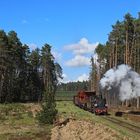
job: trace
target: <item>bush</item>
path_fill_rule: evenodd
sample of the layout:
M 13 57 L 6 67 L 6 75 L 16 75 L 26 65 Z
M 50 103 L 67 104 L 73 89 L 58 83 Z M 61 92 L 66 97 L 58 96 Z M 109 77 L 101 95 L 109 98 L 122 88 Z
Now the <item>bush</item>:
M 56 109 L 44 107 L 42 111 L 41 111 L 37 114 L 37 118 L 39 122 L 39 123 L 44 124 L 53 124 L 54 121 L 57 113 L 57 110 Z
M 48 124 L 53 124 L 54 121 L 57 113 L 57 110 L 55 109 L 56 105 L 54 98 L 54 93 L 46 92 L 44 94 L 44 100 L 42 104 L 42 110 L 37 114 L 37 118 L 39 122 L 39 123 Z

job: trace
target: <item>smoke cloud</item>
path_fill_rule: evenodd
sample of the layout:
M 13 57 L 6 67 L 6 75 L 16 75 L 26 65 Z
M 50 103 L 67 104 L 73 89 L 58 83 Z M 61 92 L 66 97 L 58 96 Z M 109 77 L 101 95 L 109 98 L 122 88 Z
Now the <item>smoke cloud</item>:
M 131 67 L 127 65 L 123 64 L 121 66 L 120 64 L 117 68 L 113 68 L 109 70 L 105 73 L 103 78 L 100 81 L 101 88 L 104 89 L 110 90 L 114 88 L 118 88 L 119 90 L 119 97 L 121 101 L 127 100 L 133 98 L 139 97 L 140 95 L 140 76 L 137 72 L 133 71 Z

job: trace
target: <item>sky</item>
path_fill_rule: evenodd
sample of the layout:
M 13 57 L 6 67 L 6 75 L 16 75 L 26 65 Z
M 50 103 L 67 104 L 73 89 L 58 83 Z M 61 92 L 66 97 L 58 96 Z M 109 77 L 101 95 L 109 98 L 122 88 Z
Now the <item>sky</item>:
M 2 29 L 7 33 L 12 30 L 16 31 L 20 39 L 23 44 L 28 44 L 31 50 L 35 49 L 36 47 L 41 48 L 46 42 L 52 46 L 52 52 L 56 59 L 63 69 L 63 82 L 74 81 L 78 81 L 87 80 L 90 70 L 90 59 L 95 53 L 95 49 L 99 43 L 105 44 L 108 38 L 108 35 L 112 28 L 111 25 L 115 24 L 116 20 L 123 20 L 124 15 L 129 12 L 133 17 L 138 17 L 138 12 L 140 12 L 140 0 L 0 0 L 0 29 Z

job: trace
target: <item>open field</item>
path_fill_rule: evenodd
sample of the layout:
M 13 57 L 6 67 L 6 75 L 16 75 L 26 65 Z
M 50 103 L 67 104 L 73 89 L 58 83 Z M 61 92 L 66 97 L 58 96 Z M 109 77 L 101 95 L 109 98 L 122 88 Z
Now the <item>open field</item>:
M 36 104 L 28 103 L 30 104 L 6 104 L 0 105 L 0 140 L 37 140 L 41 140 L 50 139 L 50 134 L 52 126 L 42 126 L 38 124 L 36 118 L 35 120 L 35 115 L 39 108 L 40 107 Z
M 56 93 L 55 100 L 58 101 L 72 101 L 73 100 L 73 96 L 77 94 L 77 92 L 75 91 L 57 91 Z
M 73 133 L 77 135 L 77 139 L 75 140 L 79 140 L 78 136 L 84 135 L 83 136 L 83 138 L 97 136 L 92 134 L 95 132 L 97 135 L 99 133 L 105 134 L 101 138 L 104 139 L 108 137 L 106 136 L 110 136 L 110 139 L 115 139 L 122 140 L 120 139 L 130 140 L 130 139 L 134 140 L 138 140 L 139 136 L 134 134 L 128 130 L 118 125 L 114 124 L 107 120 L 105 120 L 103 116 L 96 116 L 75 106 L 72 101 L 59 101 L 61 102 L 57 102 L 57 106 L 58 112 L 57 120 L 54 128 L 54 125 L 47 125 L 45 126 L 39 125 L 35 117 L 40 108 L 38 104 L 33 103 L 23 104 L 6 104 L 0 105 L 0 140 L 47 140 L 51 139 L 51 130 L 53 130 L 52 133 L 55 132 L 59 132 L 61 129 L 60 134 L 63 132 L 68 131 L 67 135 Z M 64 124 L 60 125 L 60 122 L 66 121 L 64 120 L 68 120 L 69 121 Z M 118 118 L 112 115 L 111 116 L 124 121 L 124 119 L 125 118 Z M 126 121 L 130 123 L 134 123 L 130 120 L 125 120 Z M 98 131 L 102 129 L 102 131 Z M 87 130 L 89 131 L 84 131 Z M 98 132 L 97 134 L 96 131 Z

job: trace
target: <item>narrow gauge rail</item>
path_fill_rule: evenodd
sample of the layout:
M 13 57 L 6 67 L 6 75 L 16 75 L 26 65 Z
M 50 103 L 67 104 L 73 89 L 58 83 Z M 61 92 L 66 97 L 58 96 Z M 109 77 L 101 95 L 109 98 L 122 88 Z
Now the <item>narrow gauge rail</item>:
M 103 116 L 102 118 L 104 118 L 104 119 L 109 121 L 120 126 L 125 128 L 129 130 L 134 133 L 137 133 L 140 137 L 140 127 L 133 125 L 129 123 L 125 122 L 121 120 L 118 120 L 118 119 L 107 116 Z

